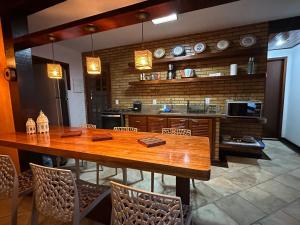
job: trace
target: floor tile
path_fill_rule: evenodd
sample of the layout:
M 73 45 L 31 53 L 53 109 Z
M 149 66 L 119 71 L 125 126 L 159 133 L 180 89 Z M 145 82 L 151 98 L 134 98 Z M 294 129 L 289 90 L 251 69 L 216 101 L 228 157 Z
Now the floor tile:
M 270 213 L 275 211 L 281 208 L 287 204 L 287 203 L 283 201 L 275 196 L 256 187 L 254 187 L 238 193 L 241 197 L 252 203 L 252 204 L 266 213 Z
M 248 167 L 241 170 L 239 171 L 252 176 L 256 179 L 256 183 L 261 183 L 266 181 L 274 177 L 275 175 L 269 172 L 264 170 L 258 166 L 251 166 L 253 167 Z
M 245 189 L 253 186 L 257 184 L 257 182 L 256 178 L 252 175 L 246 174 L 240 171 L 237 171 L 230 173 L 224 176 L 225 178 L 229 180 L 233 183 L 240 187 L 241 189 Z
M 299 192 L 300 190 L 300 178 L 298 178 L 294 176 L 288 174 L 284 174 L 284 175 L 279 176 L 275 178 L 275 180 L 287 186 L 297 189 Z
M 283 211 L 287 214 L 294 217 L 300 221 L 300 199 L 298 199 L 298 200 L 290 204 L 281 210 Z
M 300 180 L 300 168 L 289 172 L 289 174 L 299 178 Z
M 236 222 L 223 211 L 213 204 L 209 204 L 205 206 L 198 209 L 193 212 L 193 225 L 238 225 L 238 223 Z
M 258 160 L 259 167 L 266 171 L 267 171 L 277 176 L 278 175 L 280 175 L 288 172 L 290 169 L 283 167 L 277 164 L 273 163 L 273 161 L 269 160 Z
M 235 195 L 229 196 L 215 202 L 216 205 L 227 214 L 241 225 L 248 225 L 253 223 L 265 216 L 265 213 L 264 213 L 253 205 L 247 201 L 236 194 Z
M 235 193 L 241 190 L 241 188 L 235 184 L 233 183 L 229 180 L 223 177 L 218 177 L 209 181 L 205 182 L 204 183 L 213 189 L 220 194 L 224 196 L 230 195 Z
M 212 166 L 211 169 L 211 174 L 210 179 L 213 179 L 217 177 L 226 175 L 228 172 L 226 168 L 218 167 L 216 166 Z
M 262 225 L 299 225 L 300 223 L 300 221 L 295 219 L 296 218 L 292 217 L 281 211 L 279 211 L 259 221 L 258 222 Z
M 264 191 L 272 194 L 277 197 L 286 202 L 291 202 L 295 200 L 299 197 L 300 197 L 300 192 L 295 189 L 294 189 L 274 180 L 271 180 L 264 183 L 257 185 L 257 187 Z

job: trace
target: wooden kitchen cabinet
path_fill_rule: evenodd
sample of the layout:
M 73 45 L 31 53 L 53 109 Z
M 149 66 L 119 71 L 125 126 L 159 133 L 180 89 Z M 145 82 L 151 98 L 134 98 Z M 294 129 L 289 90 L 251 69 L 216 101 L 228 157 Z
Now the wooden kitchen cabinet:
M 184 129 L 188 129 L 189 127 L 189 119 L 187 118 L 168 118 L 168 128 Z
M 147 132 L 147 117 L 145 116 L 129 116 L 129 125 L 130 127 L 134 127 L 138 129 L 138 131 L 145 132 Z
M 191 119 L 193 118 L 189 119 L 189 128 L 191 131 L 193 136 L 205 136 L 210 138 L 211 140 L 212 136 L 212 119 Z
M 160 132 L 162 132 L 162 128 L 167 128 L 168 126 L 168 118 L 162 117 L 153 117 L 149 116 L 148 119 L 148 132 L 162 133 Z

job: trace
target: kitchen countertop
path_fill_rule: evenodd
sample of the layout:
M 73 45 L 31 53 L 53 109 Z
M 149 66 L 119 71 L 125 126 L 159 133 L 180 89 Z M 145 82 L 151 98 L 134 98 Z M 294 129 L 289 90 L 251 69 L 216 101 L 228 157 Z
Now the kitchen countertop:
M 225 118 L 225 114 L 219 113 L 189 113 L 185 112 L 173 113 L 160 113 L 156 111 L 146 111 L 136 112 L 130 111 L 132 112 L 124 112 L 124 115 L 128 115 L 153 116 L 160 116 L 165 117 L 163 116 L 170 117 L 206 117 L 221 118 Z

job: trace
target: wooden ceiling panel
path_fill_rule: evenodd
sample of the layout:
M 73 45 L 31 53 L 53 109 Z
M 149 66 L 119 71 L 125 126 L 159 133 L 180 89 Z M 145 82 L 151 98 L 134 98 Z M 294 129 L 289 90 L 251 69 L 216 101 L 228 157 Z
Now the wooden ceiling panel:
M 191 11 L 236 1 L 239 0 L 162 0 L 152 0 L 139 3 L 114 10 L 86 18 L 61 25 L 41 31 L 40 31 L 15 39 L 15 49 L 20 50 L 32 47 L 46 44 L 50 42 L 48 37 L 50 34 L 56 37 L 56 41 L 59 41 L 74 38 L 86 35 L 91 33 L 83 29 L 88 25 L 92 24 L 98 27 L 98 32 L 100 32 L 140 23 L 140 21 L 136 16 L 138 12 L 144 11 L 149 14 L 147 21 L 170 14 L 175 12 L 179 13 L 183 13 Z

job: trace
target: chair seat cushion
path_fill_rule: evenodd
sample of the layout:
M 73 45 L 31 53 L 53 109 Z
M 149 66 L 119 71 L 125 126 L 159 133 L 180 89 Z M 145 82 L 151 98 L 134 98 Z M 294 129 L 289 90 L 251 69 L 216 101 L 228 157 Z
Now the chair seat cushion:
M 80 212 L 82 212 L 89 209 L 94 207 L 97 204 L 105 197 L 110 193 L 110 187 L 108 186 L 102 185 L 98 185 L 84 181 L 80 180 L 77 180 L 76 183 L 78 191 L 79 201 Z
M 22 172 L 18 177 L 19 187 L 18 192 L 19 190 L 19 196 L 28 194 L 32 192 L 33 188 L 33 178 L 31 170 L 27 170 L 29 171 Z

